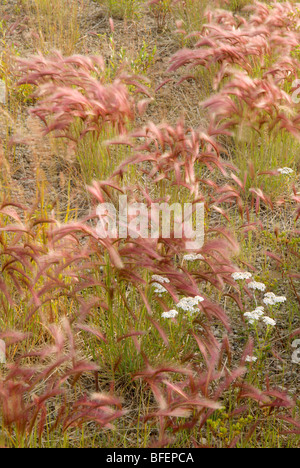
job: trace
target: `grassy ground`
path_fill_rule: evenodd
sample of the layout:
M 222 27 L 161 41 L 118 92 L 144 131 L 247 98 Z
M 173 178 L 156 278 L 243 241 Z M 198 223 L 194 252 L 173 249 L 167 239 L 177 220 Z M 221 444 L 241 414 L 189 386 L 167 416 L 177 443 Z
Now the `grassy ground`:
M 300 167 L 298 131 L 268 129 L 269 114 L 258 129 L 246 124 L 256 118 L 249 105 L 230 128 L 230 135 L 222 131 L 217 139 L 222 148 L 217 159 L 205 134 L 213 123 L 211 110 L 201 104 L 228 83 L 230 74 L 215 88 L 220 62 L 186 71 L 184 66 L 169 70 L 176 53 L 183 48 L 194 48 L 199 36 L 187 34 L 202 29 L 207 0 L 176 2 L 165 0 L 149 5 L 141 0 L 66 0 L 0 0 L 0 162 L 1 166 L 0 253 L 0 337 L 6 342 L 7 364 L 0 365 L 1 445 L 7 447 L 186 447 L 295 448 L 299 446 L 299 365 L 294 359 L 300 326 L 299 265 L 299 171 Z M 72 138 L 61 138 L 56 131 L 45 134 L 45 122 L 60 114 L 53 107 L 43 122 L 40 104 L 49 92 L 48 110 L 54 95 L 40 76 L 34 84 L 21 72 L 18 60 L 41 54 L 47 61 L 57 49 L 64 55 L 103 56 L 105 68 L 101 71 L 95 67 L 88 74 L 106 87 L 119 85 L 123 73 L 136 75 L 151 99 L 144 113 L 124 116 L 126 144 L 109 146 L 104 142 L 118 138 L 121 129 L 112 122 L 119 109 L 106 114 L 106 124 L 88 129 L 89 118 L 74 118 L 68 128 Z M 113 180 L 134 201 L 166 199 L 173 203 L 204 199 L 206 239 L 201 259 L 185 260 L 183 242 L 133 242 L 99 243 L 92 230 L 96 220 L 87 218 L 102 196 L 117 200 L 113 183 L 88 190 L 94 180 L 107 181 L 119 165 L 142 151 L 147 157 L 143 163 L 131 158 L 127 170 Z M 265 314 L 276 321 L 276 326 L 247 322 L 243 314 L 263 305 L 264 293 L 246 288 L 248 281 L 233 281 L 233 271 L 251 271 L 252 279 L 265 284 L 266 291 L 287 298 L 284 302 L 265 307 Z M 198 294 L 206 298 L 196 315 L 180 312 L 175 319 L 165 319 L 161 314 L 175 308 L 179 299 Z M 184 159 L 188 165 L 192 157 L 193 136 L 199 139 L 201 157 L 194 162 L 192 172 L 198 185 L 185 172 L 185 184 L 177 184 L 174 167 Z M 251 56 L 251 79 L 260 79 L 282 51 L 264 56 L 265 65 L 259 66 Z M 243 7 L 253 2 L 244 1 L 209 2 L 209 6 L 240 14 Z M 170 279 L 170 289 L 159 296 L 151 283 L 153 273 Z M 56 87 L 65 86 L 68 78 L 82 69 L 78 61 L 74 69 L 51 80 Z M 172 162 L 155 166 L 152 157 L 174 151 Z M 139 98 L 131 81 L 126 98 L 134 108 Z M 129 138 L 130 131 L 147 127 L 147 132 Z M 291 174 L 279 174 L 277 168 L 291 167 Z M 73 76 L 69 89 L 77 89 L 79 83 Z M 298 61 L 298 50 L 293 49 L 290 56 Z M 148 134 L 151 144 L 140 149 Z M 176 124 L 184 118 L 186 131 Z M 47 62 L 49 75 L 55 65 Z M 110 98 L 111 103 L 117 94 L 115 87 Z M 287 110 L 280 100 L 280 112 Z M 226 229 L 224 238 L 217 230 Z M 209 163 L 205 156 L 214 153 Z

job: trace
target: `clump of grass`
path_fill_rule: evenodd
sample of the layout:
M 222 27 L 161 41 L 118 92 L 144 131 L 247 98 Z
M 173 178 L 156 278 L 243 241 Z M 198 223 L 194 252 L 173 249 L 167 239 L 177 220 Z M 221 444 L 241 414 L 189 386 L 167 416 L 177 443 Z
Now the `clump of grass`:
M 20 61 L 20 72 L 26 70 L 28 74 L 18 83 L 23 84 L 39 85 L 38 91 L 35 95 L 36 99 L 42 98 L 32 112 L 41 119 L 46 126 L 46 133 L 54 132 L 56 137 L 62 137 L 78 144 L 78 151 L 77 156 L 86 182 L 90 182 L 93 178 L 106 176 L 111 169 L 127 154 L 119 150 L 114 163 L 104 143 L 110 136 L 125 135 L 137 112 L 142 112 L 150 97 L 149 89 L 143 84 L 144 79 L 123 73 L 115 76 L 113 82 L 108 81 L 103 59 L 99 57 L 92 57 L 76 56 L 65 58 L 58 53 L 51 58 L 46 59 L 42 57 Z M 145 99 L 136 100 L 133 93 L 140 95 Z
M 223 10 L 211 11 L 207 13 L 208 24 L 197 34 L 198 42 L 191 50 L 186 48 L 173 55 L 170 71 L 174 71 L 183 66 L 194 68 L 202 67 L 211 71 L 214 75 L 214 87 L 216 94 L 205 100 L 203 104 L 204 108 L 209 110 L 217 125 L 224 126 L 234 134 L 234 159 L 240 169 L 244 172 L 250 160 L 253 164 L 255 172 L 271 171 L 284 166 L 294 167 L 298 147 L 294 137 L 298 135 L 298 104 L 292 99 L 291 90 L 292 82 L 296 78 L 299 63 L 295 55 L 299 38 L 296 23 L 297 11 L 292 14 L 290 5 L 277 3 L 269 7 L 259 4 L 251 8 L 252 15 L 247 18 L 237 17 L 231 12 Z M 278 17 L 282 22 L 278 29 L 277 24 Z M 269 19 L 265 24 L 261 18 Z M 253 34 L 254 26 L 257 34 Z
M 206 21 L 205 12 L 210 3 L 206 0 L 199 0 L 201 1 L 193 0 L 185 0 L 181 1 L 173 1 L 173 14 L 175 19 L 180 22 L 180 29 L 186 33 L 190 33 L 201 30 L 201 28 Z
M 125 19 L 134 20 L 140 20 L 143 6 L 141 0 L 119 0 L 121 1 L 113 0 L 105 0 L 104 2 L 101 0 L 97 0 L 98 2 L 103 3 L 107 11 L 108 16 L 112 17 L 112 18 L 121 20 Z
M 36 42 L 34 47 L 44 53 L 48 53 L 54 50 L 60 50 L 62 53 L 69 54 L 73 53 L 80 36 L 80 20 L 79 15 L 84 12 L 84 2 L 80 0 L 73 0 L 69 1 L 63 0 L 53 0 L 51 3 L 47 0 L 25 0 L 25 6 L 26 10 L 32 30 L 34 31 L 33 38 Z

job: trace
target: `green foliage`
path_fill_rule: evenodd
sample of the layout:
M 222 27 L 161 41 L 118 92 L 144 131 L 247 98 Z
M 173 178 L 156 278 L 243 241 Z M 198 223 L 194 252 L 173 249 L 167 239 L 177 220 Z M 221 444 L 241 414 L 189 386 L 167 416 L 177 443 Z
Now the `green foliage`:
M 99 3 L 104 4 L 105 7 L 109 16 L 115 19 L 124 19 L 126 18 L 132 20 L 139 20 L 141 17 L 141 11 L 142 5 L 141 0 L 97 0 Z

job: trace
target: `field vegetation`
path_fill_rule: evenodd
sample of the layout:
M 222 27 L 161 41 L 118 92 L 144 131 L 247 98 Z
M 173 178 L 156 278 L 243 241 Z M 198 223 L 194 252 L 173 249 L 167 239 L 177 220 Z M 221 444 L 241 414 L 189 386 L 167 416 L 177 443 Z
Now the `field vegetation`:
M 0 0 L 0 339 L 6 346 L 0 369 L 0 446 L 10 448 L 166 447 L 171 448 L 298 448 L 300 437 L 300 46 L 300 4 L 293 2 L 261 2 L 245 0 Z M 108 202 L 118 208 L 119 196 L 126 196 L 132 210 L 140 203 L 148 209 L 155 203 L 205 204 L 205 241 L 200 250 L 188 251 L 189 234 L 179 239 L 173 226 L 169 237 L 143 238 L 132 216 L 132 232 L 102 239 L 97 228 L 99 207 Z

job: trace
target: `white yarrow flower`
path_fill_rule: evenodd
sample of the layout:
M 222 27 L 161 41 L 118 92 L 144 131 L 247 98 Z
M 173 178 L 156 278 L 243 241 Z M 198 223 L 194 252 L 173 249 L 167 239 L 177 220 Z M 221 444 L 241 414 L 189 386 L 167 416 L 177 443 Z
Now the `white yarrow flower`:
M 277 304 L 278 303 L 283 303 L 287 300 L 285 296 L 277 296 L 272 292 L 270 292 L 265 294 L 263 301 L 266 305 L 268 305 L 272 306 Z
M 277 296 L 275 300 L 277 304 L 278 303 L 282 303 L 286 302 L 287 298 L 284 296 Z
M 257 361 L 257 357 L 252 356 L 251 358 L 251 356 L 247 356 L 245 360 L 246 362 L 253 363 Z
M 157 281 L 161 283 L 170 283 L 170 280 L 168 278 L 160 276 L 161 275 L 152 275 L 152 280 Z
M 264 283 L 253 281 L 248 284 L 248 288 L 255 290 L 258 290 L 264 292 L 266 288 L 266 285 Z
M 271 306 L 275 304 L 272 298 L 266 297 L 263 299 L 263 301 L 266 305 L 270 305 Z
M 244 280 L 250 279 L 252 276 L 253 275 L 249 272 L 236 272 L 231 275 L 232 277 L 235 281 Z
M 163 312 L 161 316 L 163 317 L 161 318 L 175 318 L 178 314 L 178 313 L 175 309 L 171 310 L 167 312 Z
M 194 297 L 187 297 L 183 298 L 178 302 L 177 307 L 184 310 L 184 311 L 191 312 L 195 312 L 197 311 L 196 306 L 200 303 L 204 301 L 204 298 L 200 296 L 196 296 Z
M 155 282 L 153 285 L 155 287 L 155 291 L 154 292 L 160 295 L 164 293 L 168 292 L 165 287 L 160 284 L 161 283 L 170 283 L 170 280 L 167 278 L 163 277 L 159 275 L 153 275 L 152 278 Z
M 164 293 L 168 292 L 165 287 L 164 287 L 158 283 L 154 283 L 153 286 L 155 286 L 155 288 L 154 292 L 160 295 Z
M 285 168 L 279 168 L 277 169 L 279 173 L 283 174 L 284 175 L 289 175 L 295 172 L 294 171 L 294 170 L 288 167 L 283 167 Z
M 271 318 L 267 316 L 264 316 L 266 317 L 262 317 L 264 318 L 262 319 L 265 324 L 269 326 L 273 326 L 272 327 L 276 326 L 276 321 Z
M 204 257 L 200 254 L 186 254 L 185 256 L 184 254 L 183 260 L 188 261 L 204 260 Z
M 254 311 L 250 312 L 246 312 L 244 315 L 250 324 L 254 324 L 255 322 L 260 320 L 260 319 L 264 314 L 264 308 L 262 307 L 257 307 Z
M 266 293 L 264 297 L 272 299 L 276 297 L 276 296 L 273 292 L 269 292 L 267 293 Z

